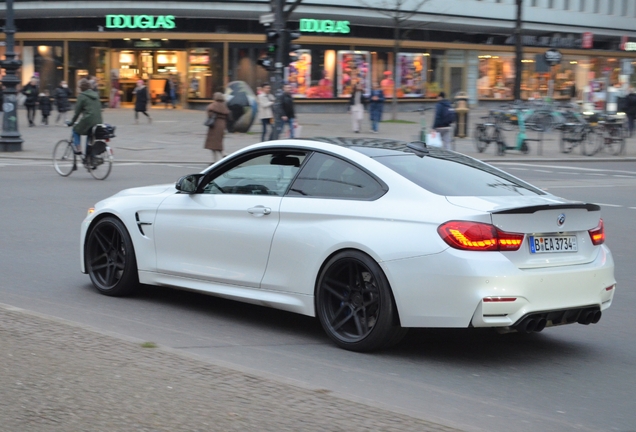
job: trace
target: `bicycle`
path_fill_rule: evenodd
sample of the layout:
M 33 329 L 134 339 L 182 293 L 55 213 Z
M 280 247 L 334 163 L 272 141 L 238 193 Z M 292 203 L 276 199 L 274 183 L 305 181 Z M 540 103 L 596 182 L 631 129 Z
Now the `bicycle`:
M 607 118 L 605 120 L 599 121 L 596 129 L 597 145 L 592 155 L 603 150 L 613 155 L 619 155 L 624 152 L 625 144 L 625 135 L 623 131 L 623 123 L 619 122 L 615 119 Z
M 582 114 L 571 108 L 563 114 L 566 122 L 558 128 L 561 132 L 559 144 L 561 153 L 570 153 L 579 143 L 581 147 L 581 154 L 589 156 L 593 155 L 597 151 L 595 141 L 594 128 L 585 118 Z
M 114 136 L 115 127 L 107 124 L 99 124 L 93 127 L 91 137 L 88 142 L 86 148 L 86 156 L 79 155 L 75 154 L 73 143 L 73 136 L 72 132 L 70 138 L 61 140 L 56 143 L 53 150 L 53 162 L 56 172 L 63 177 L 69 176 L 73 171 L 77 170 L 77 159 L 80 158 L 81 162 L 90 174 L 97 180 L 105 180 L 111 172 L 113 159 L 113 151 L 107 144 Z

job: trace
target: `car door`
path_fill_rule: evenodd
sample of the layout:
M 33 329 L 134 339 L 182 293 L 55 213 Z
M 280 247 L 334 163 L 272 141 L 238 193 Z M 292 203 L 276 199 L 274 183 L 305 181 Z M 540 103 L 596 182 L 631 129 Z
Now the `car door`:
M 282 197 L 304 158 L 304 154 L 289 155 L 281 150 L 248 154 L 203 177 L 196 194 L 178 193 L 166 199 L 159 207 L 155 223 L 157 258 L 157 268 L 159 272 L 177 276 L 204 280 L 216 283 L 255 287 L 259 286 L 267 264 L 272 238 L 279 222 L 279 209 Z

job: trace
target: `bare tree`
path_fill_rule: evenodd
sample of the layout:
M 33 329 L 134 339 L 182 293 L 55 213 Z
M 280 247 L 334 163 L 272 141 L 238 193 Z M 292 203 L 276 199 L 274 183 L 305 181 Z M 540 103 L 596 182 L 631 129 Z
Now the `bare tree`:
M 395 81 L 397 78 L 397 62 L 402 40 L 412 31 L 430 24 L 429 22 L 422 22 L 416 23 L 410 22 L 413 17 L 420 12 L 424 5 L 431 0 L 380 0 L 371 4 L 363 0 L 358 1 L 369 9 L 387 17 L 391 19 L 393 30 L 393 37 L 394 41 L 393 48 L 393 53 L 392 76 Z M 397 88 L 393 90 L 392 103 L 392 120 L 396 120 L 398 111 L 397 94 Z

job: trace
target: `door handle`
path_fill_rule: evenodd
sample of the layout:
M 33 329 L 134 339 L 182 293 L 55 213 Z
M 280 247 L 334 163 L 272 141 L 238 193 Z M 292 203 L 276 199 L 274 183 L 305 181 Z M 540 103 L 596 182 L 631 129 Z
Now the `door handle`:
M 271 214 L 271 208 L 262 206 L 263 205 L 259 205 L 248 209 L 247 211 L 251 214 L 256 216 L 260 216 L 267 215 Z

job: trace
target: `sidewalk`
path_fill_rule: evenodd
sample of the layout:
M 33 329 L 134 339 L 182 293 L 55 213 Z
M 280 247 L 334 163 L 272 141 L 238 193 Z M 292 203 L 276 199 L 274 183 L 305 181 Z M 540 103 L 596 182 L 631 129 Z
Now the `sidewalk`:
M 196 163 L 207 165 L 211 160 L 211 152 L 203 148 L 206 132 L 203 122 L 205 115 L 203 111 L 155 108 L 149 111 L 154 120 L 150 125 L 142 115 L 138 125 L 134 124 L 133 108 L 121 108 L 104 110 L 104 121 L 117 126 L 116 137 L 111 142 L 116 162 Z M 302 113 L 297 116 L 302 128 L 302 138 L 319 136 L 342 137 L 365 137 L 394 139 L 413 141 L 418 137 L 420 117 L 418 113 L 399 113 L 398 119 L 415 123 L 381 123 L 379 134 L 371 134 L 369 121 L 366 117 L 362 133 L 354 134 L 351 130 L 350 115 L 345 112 L 325 114 Z M 484 153 L 477 153 L 472 137 L 456 140 L 456 151 L 490 162 L 503 161 L 563 161 L 636 160 L 636 138 L 627 140 L 626 155 L 619 157 L 601 153 L 591 157 L 581 156 L 579 147 L 570 154 L 559 153 L 559 132 L 544 133 L 544 141 L 539 155 L 539 143 L 530 142 L 530 153 L 526 155 L 510 152 L 503 156 L 497 156 L 495 147 L 492 143 Z M 40 126 L 30 128 L 26 126 L 26 111 L 19 110 L 20 132 L 24 141 L 22 152 L 0 153 L 1 158 L 38 159 L 50 159 L 53 147 L 58 140 L 67 138 L 70 134 L 70 129 L 60 125 Z M 226 153 L 231 153 L 248 145 L 259 142 L 261 128 L 257 119 L 248 133 L 227 134 L 225 141 Z M 475 122 L 481 122 L 480 117 L 487 114 L 487 110 L 483 108 L 470 111 L 470 133 Z M 506 143 L 514 144 L 516 132 L 505 132 Z M 432 125 L 433 115 L 430 110 L 426 117 L 428 126 Z M 538 133 L 530 131 L 527 138 L 538 138 Z M 384 120 L 390 119 L 390 113 L 384 113 Z M 51 116 L 52 124 L 57 113 Z
M 123 340 L 53 318 L 0 305 L 0 429 L 5 432 L 40 431 L 85 431 L 89 432 L 138 431 L 278 431 L 393 431 L 450 432 L 459 430 L 341 398 L 327 390 L 278 382 L 248 371 L 241 371 L 204 361 L 167 348 L 144 348 L 141 341 Z

